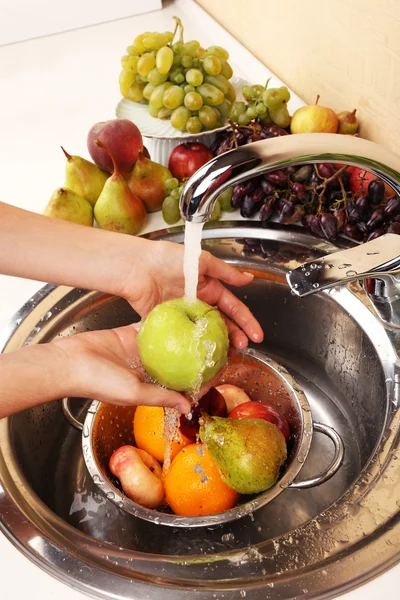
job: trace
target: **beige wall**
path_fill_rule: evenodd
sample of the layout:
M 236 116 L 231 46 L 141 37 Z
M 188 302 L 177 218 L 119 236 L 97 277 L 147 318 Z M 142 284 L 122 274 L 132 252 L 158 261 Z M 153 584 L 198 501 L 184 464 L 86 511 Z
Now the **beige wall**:
M 362 136 L 383 144 L 400 154 L 400 0 L 195 0 L 301 97 L 308 103 L 314 103 L 317 94 L 321 95 L 320 104 L 331 106 L 336 112 L 356 108 L 362 125 L 360 132 Z

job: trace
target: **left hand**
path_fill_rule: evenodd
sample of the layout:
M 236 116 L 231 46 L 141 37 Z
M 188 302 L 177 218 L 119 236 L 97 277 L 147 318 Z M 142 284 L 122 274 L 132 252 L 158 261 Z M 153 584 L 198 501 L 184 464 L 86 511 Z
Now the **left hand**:
M 151 241 L 146 253 L 142 260 L 136 256 L 132 276 L 127 279 L 120 295 L 128 300 L 134 309 L 141 317 L 145 317 L 156 305 L 166 300 L 184 296 L 183 259 L 184 248 L 182 244 L 160 241 Z M 244 349 L 247 345 L 249 339 L 255 342 L 261 342 L 263 338 L 263 332 L 260 325 L 251 312 L 232 292 L 225 288 L 221 281 L 227 284 L 235 286 L 243 286 L 252 282 L 253 275 L 241 272 L 234 267 L 215 257 L 208 252 L 202 251 L 199 262 L 198 298 L 211 305 L 217 306 L 226 320 L 232 345 L 238 349 Z

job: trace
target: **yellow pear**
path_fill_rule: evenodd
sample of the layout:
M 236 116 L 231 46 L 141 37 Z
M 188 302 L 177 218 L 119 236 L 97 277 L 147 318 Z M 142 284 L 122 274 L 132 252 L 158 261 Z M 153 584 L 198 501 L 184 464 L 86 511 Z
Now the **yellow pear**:
M 337 133 L 339 122 L 336 113 L 330 108 L 318 105 L 319 95 L 315 105 L 308 105 L 300 108 L 294 113 L 290 125 L 291 134 L 306 133 Z
M 43 214 L 51 217 L 73 222 L 79 224 L 89 226 L 93 226 L 93 209 L 91 205 L 86 199 L 67 188 L 57 188 L 45 208 Z

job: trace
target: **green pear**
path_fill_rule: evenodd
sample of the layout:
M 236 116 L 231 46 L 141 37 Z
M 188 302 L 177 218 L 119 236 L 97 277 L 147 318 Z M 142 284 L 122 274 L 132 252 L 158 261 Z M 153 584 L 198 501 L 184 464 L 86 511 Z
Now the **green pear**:
M 105 145 L 97 139 L 95 144 L 104 149 L 110 154 L 114 167 L 114 172 L 106 181 L 94 208 L 95 219 L 100 228 L 112 231 L 133 235 L 138 234 L 145 222 L 147 216 L 146 209 L 142 201 L 136 195 L 132 193 L 124 177 L 121 173 L 111 153 Z
M 86 199 L 67 188 L 58 188 L 53 194 L 43 212 L 44 215 L 69 221 L 79 224 L 89 226 L 93 226 L 93 209 L 91 205 Z
M 165 387 L 179 391 L 198 391 L 202 385 L 211 379 L 226 363 L 229 343 L 227 328 L 225 322 L 217 309 L 199 300 L 191 303 L 181 298 L 166 301 L 154 307 L 144 321 L 137 337 L 139 353 L 143 365 L 149 376 Z
M 149 212 L 160 210 L 164 199 L 167 195 L 165 187 L 166 180 L 172 178 L 171 172 L 165 167 L 147 158 L 143 152 L 141 152 L 128 178 L 128 184 L 132 192 L 142 200 Z
M 216 417 L 211 417 L 204 415 L 200 429 L 200 439 L 207 447 L 215 463 L 224 482 L 230 487 L 241 494 L 253 494 L 262 492 L 270 488 L 277 480 L 280 469 L 287 457 L 287 451 L 285 439 L 281 432 L 274 424 L 262 419 L 239 419 Z
M 70 155 L 61 147 L 67 159 L 65 177 L 65 186 L 84 198 L 94 206 L 100 194 L 109 175 L 100 169 L 93 163 L 79 156 L 74 156 Z

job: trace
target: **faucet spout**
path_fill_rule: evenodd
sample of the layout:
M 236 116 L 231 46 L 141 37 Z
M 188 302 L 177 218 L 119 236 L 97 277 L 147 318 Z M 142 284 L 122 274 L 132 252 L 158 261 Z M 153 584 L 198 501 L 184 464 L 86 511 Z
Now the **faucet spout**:
M 217 156 L 200 168 L 188 181 L 183 191 L 180 201 L 180 213 L 186 221 L 205 222 L 210 218 L 216 199 L 226 189 L 252 178 L 277 169 L 305 164 L 329 162 L 363 168 L 378 176 L 400 194 L 400 157 L 380 145 L 357 137 L 334 134 L 317 134 L 288 135 L 264 140 L 240 147 Z

